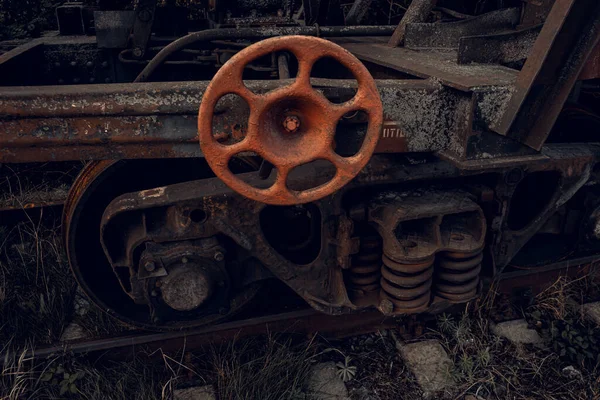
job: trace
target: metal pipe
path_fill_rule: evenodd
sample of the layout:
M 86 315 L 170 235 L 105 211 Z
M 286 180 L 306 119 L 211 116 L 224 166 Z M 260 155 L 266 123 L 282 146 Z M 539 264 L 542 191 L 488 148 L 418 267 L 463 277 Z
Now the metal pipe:
M 213 29 L 196 32 L 187 35 L 174 41 L 162 49 L 148 64 L 137 77 L 133 82 L 146 82 L 153 72 L 172 54 L 186 47 L 198 42 L 236 38 L 237 39 L 264 39 L 269 37 L 295 35 L 326 37 L 363 36 L 384 36 L 391 35 L 396 27 L 392 26 L 323 27 L 322 27 L 287 27 L 271 28 Z
M 283 53 L 279 53 L 277 59 L 278 65 L 279 79 L 289 79 L 290 77 L 288 58 L 287 54 Z

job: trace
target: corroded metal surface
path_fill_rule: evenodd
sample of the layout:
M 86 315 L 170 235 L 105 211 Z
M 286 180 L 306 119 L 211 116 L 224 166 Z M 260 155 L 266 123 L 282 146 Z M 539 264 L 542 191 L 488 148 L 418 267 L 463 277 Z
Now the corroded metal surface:
M 218 71 L 205 92 L 198 116 L 198 129 L 202 151 L 213 172 L 235 191 L 249 198 L 269 204 L 284 205 L 304 203 L 316 200 L 329 195 L 349 182 L 367 164 L 377 145 L 383 122 L 383 107 L 374 80 L 364 65 L 349 52 L 331 42 L 316 38 L 297 36 L 290 36 L 265 40 L 248 47 L 234 56 Z M 253 59 L 284 50 L 292 52 L 299 61 L 299 71 L 294 83 L 263 95 L 256 95 L 244 86 L 242 75 L 244 66 Z M 357 93 L 352 99 L 342 104 L 334 104 L 315 91 L 310 83 L 310 73 L 315 62 L 322 57 L 330 57 L 339 61 L 355 76 L 358 82 Z M 251 111 L 248 123 L 248 130 L 244 139 L 231 145 L 220 144 L 213 136 L 213 113 L 219 99 L 223 96 L 234 92 L 248 102 Z M 229 170 L 228 163 L 232 157 L 243 152 L 254 152 L 277 168 L 277 177 L 273 185 L 265 190 L 252 187 L 238 178 Z M 334 152 L 333 144 L 337 123 L 344 115 L 361 110 L 367 114 L 369 124 L 360 150 L 352 157 L 342 157 Z M 321 159 L 330 161 L 337 169 L 335 176 L 327 183 L 311 189 L 300 191 L 293 191 L 288 188 L 287 179 L 290 172 L 296 167 Z M 293 115 L 302 121 L 298 132 L 291 133 L 282 129 L 282 121 Z
M 397 326 L 397 322 L 376 312 L 372 312 L 337 316 L 325 315 L 311 309 L 300 310 L 237 320 L 207 327 L 184 331 L 163 333 L 149 333 L 137 332 L 137 334 L 113 338 L 99 338 L 79 343 L 62 344 L 55 346 L 36 349 L 32 356 L 43 357 L 62 352 L 66 348 L 74 354 L 101 355 L 103 359 L 123 358 L 140 356 L 140 349 L 144 348 L 144 354 L 155 353 L 148 350 L 179 351 L 183 348 L 190 350 L 196 349 L 206 345 L 212 345 L 240 339 L 249 336 L 278 332 L 287 334 L 292 333 L 312 334 L 317 333 L 326 337 L 336 338 L 352 336 L 361 333 L 372 332 Z
M 359 237 L 359 248 L 355 255 L 353 255 L 351 265 L 349 270 L 348 289 L 352 298 L 367 296 L 369 292 L 377 291 L 379 288 L 378 282 L 381 275 L 381 240 L 377 235 Z
M 449 269 L 434 265 L 437 257 L 449 257 L 456 253 L 466 254 L 479 253 L 483 249 L 487 225 L 482 211 L 468 194 L 457 192 L 444 192 L 424 190 L 409 194 L 385 192 L 375 198 L 369 206 L 368 218 L 376 227 L 383 240 L 383 260 L 379 309 L 386 314 L 414 313 L 424 311 L 434 299 L 431 292 L 450 302 L 465 301 L 476 296 L 481 268 L 476 267 L 466 272 L 449 276 Z
M 509 8 L 493 11 L 485 14 L 455 22 L 439 23 L 410 23 L 406 28 L 405 47 L 414 49 L 425 48 L 457 48 L 461 38 L 469 36 L 484 35 L 510 30 L 516 26 L 519 21 L 520 15 L 520 8 Z
M 33 162 L 100 159 L 118 159 L 172 157 L 202 157 L 197 140 L 197 111 L 208 82 L 183 82 L 14 88 L 0 88 L 0 162 Z M 462 107 L 471 102 L 469 97 L 448 89 L 435 81 L 414 80 L 376 80 L 386 123 L 376 152 L 411 152 L 438 151 L 459 146 L 458 133 L 465 125 Z M 240 111 L 239 102 L 220 103 L 212 122 L 216 131 L 224 137 L 235 136 L 248 124 Z M 479 88 L 476 104 L 481 111 L 476 114 L 474 122 L 484 126 L 490 124 L 496 116 L 493 110 L 502 109 L 506 99 L 504 87 Z M 335 100 L 353 93 L 356 86 L 352 80 L 312 78 L 311 82 L 325 97 Z M 244 81 L 248 88 L 256 93 L 262 93 L 291 84 L 289 80 L 276 81 Z M 349 130 L 348 141 L 353 137 Z
M 161 290 L 164 301 L 172 308 L 178 311 L 190 311 L 196 309 L 208 299 L 212 293 L 214 284 L 206 274 L 198 266 L 186 264 L 179 267 L 162 280 Z
M 541 149 L 579 76 L 587 60 L 600 40 L 600 4 L 594 0 L 556 0 L 522 70 L 515 83 L 515 90 L 501 121 L 494 131 L 517 140 L 536 150 Z
M 105 254 L 117 269 L 132 263 L 134 251 L 123 252 L 124 246 L 140 244 L 150 240 L 158 243 L 185 241 L 217 236 L 226 236 L 247 254 L 253 257 L 318 310 L 332 314 L 377 307 L 384 313 L 396 315 L 434 308 L 438 310 L 451 303 L 468 301 L 479 293 L 480 253 L 485 234 L 485 222 L 481 216 L 478 201 L 475 192 L 461 192 L 459 196 L 451 192 L 429 189 L 403 193 L 389 192 L 366 213 L 364 204 L 349 214 L 354 221 L 377 221 L 385 226 L 383 247 L 375 240 L 365 240 L 362 246 L 356 244 L 349 224 L 339 223 L 346 218 L 340 201 L 347 196 L 374 189 L 374 184 L 384 188 L 394 184 L 405 186 L 442 177 L 455 183 L 460 179 L 475 179 L 484 171 L 502 176 L 515 168 L 496 160 L 490 160 L 477 171 L 460 171 L 444 161 L 398 165 L 386 156 L 373 156 L 367 167 L 348 185 L 329 197 L 315 202 L 312 213 L 321 215 L 318 224 L 320 249 L 310 262 L 298 262 L 287 258 L 274 246 L 262 229 L 266 225 L 283 223 L 277 219 L 266 224 L 262 217 L 270 206 L 250 200 L 234 192 L 217 178 L 204 179 L 125 194 L 111 202 L 104 211 L 101 231 L 106 243 Z M 527 173 L 555 170 L 567 178 L 556 190 L 556 198 L 569 199 L 589 176 L 589 167 L 600 154 L 595 146 L 566 146 L 554 145 L 546 157 L 527 161 Z M 499 228 L 506 209 L 498 213 L 488 226 L 491 235 L 506 235 L 504 240 L 492 243 L 489 248 L 499 268 L 503 267 L 525 242 L 537 231 L 565 200 L 558 200 L 539 212 L 540 216 L 525 229 L 517 232 Z M 268 185 L 270 181 L 261 181 L 253 172 L 238 176 L 251 184 Z M 184 210 L 201 210 L 204 217 L 190 221 Z M 308 173 L 294 178 L 308 181 L 319 180 Z M 164 226 L 152 223 L 145 226 L 141 221 L 170 221 Z M 136 233 L 135 241 L 125 238 L 124 232 Z M 500 201 L 507 202 L 501 189 L 496 189 Z M 353 263 L 346 264 L 344 255 L 351 255 Z M 356 297 L 356 289 L 363 292 Z M 295 229 L 286 225 L 286 231 Z M 83 286 L 91 284 L 84 279 Z
M 458 54 L 458 64 L 481 63 L 495 63 L 504 65 L 524 62 L 527 58 L 535 41 L 541 30 L 542 25 L 538 25 L 533 27 L 514 31 L 466 37 L 460 39 Z
M 402 19 L 394 31 L 388 42 L 389 47 L 396 47 L 404 43 L 407 25 L 411 23 L 425 22 L 438 0 L 413 0 L 407 9 Z
M 71 270 L 84 293 L 102 310 L 129 325 L 150 329 L 178 329 L 214 323 L 236 313 L 255 296 L 261 285 L 253 281 L 239 289 L 229 297 L 230 285 L 224 271 L 223 258 L 218 261 L 215 252 L 221 248 L 214 245 L 214 239 L 206 240 L 192 246 L 185 242 L 177 242 L 165 244 L 156 243 L 142 254 L 139 262 L 145 267 L 135 273 L 140 276 L 140 286 L 134 279 L 126 283 L 119 282 L 120 274 L 127 265 L 124 261 L 115 270 L 103 255 L 99 234 L 100 222 L 104 208 L 115 195 L 131 189 L 132 184 L 123 187 L 115 177 L 127 174 L 127 161 L 101 161 L 88 164 L 82 171 L 70 191 L 63 212 L 63 238 Z M 198 274 L 191 273 L 192 282 L 187 282 L 195 289 L 203 287 L 204 293 L 196 292 L 193 298 L 180 299 L 178 294 L 191 288 L 177 287 L 176 279 L 164 279 L 164 267 L 172 267 L 176 278 L 184 257 L 207 273 L 205 282 Z M 160 290 L 164 283 L 168 306 L 184 317 L 177 319 L 166 319 L 170 311 L 156 306 L 157 297 L 151 292 Z M 127 229 L 133 225 L 123 222 L 118 229 L 120 233 L 111 239 L 116 242 L 117 236 L 125 238 L 127 245 L 133 245 L 139 237 Z M 196 318 L 187 310 L 191 307 L 204 307 L 206 303 L 208 308 Z M 150 302 L 161 312 L 150 315 L 145 302 Z M 99 288 L 110 288 L 107 292 Z M 151 263 L 155 264 L 150 268 L 146 267 Z
M 445 85 L 464 91 L 469 91 L 477 87 L 492 86 L 509 86 L 513 84 L 519 71 L 496 65 L 459 65 L 456 60 L 456 53 L 448 50 L 422 52 L 404 48 L 391 48 L 385 45 L 370 43 L 345 43 L 340 39 L 342 46 L 350 51 L 363 61 L 367 61 L 422 78 L 437 78 Z
M 473 298 L 476 294 L 480 283 L 481 265 L 483 258 L 482 252 L 469 252 L 465 253 L 461 252 L 448 252 L 441 254 L 438 267 L 436 274 L 438 281 L 435 286 L 436 294 L 451 301 L 464 301 Z
M 136 49 L 127 49 L 106 62 L 98 57 L 96 45 L 83 38 L 50 49 L 46 38 L 0 57 L 0 68 L 37 67 L 25 57 L 37 57 L 51 66 L 23 81 L 2 80 L 8 85 L 113 81 L 144 80 L 161 64 L 156 79 L 209 79 L 220 68 L 213 81 L 13 88 L 0 88 L 0 163 L 76 159 L 158 158 L 150 161 L 93 162 L 74 185 L 65 207 L 66 244 L 72 268 L 86 293 L 103 309 L 129 323 L 148 328 L 175 329 L 217 322 L 237 311 L 253 297 L 264 280 L 277 278 L 316 309 L 333 315 L 376 308 L 388 316 L 440 310 L 454 303 L 468 301 L 481 292 L 481 278 L 501 273 L 542 234 L 562 234 L 584 223 L 589 203 L 596 207 L 598 145 L 547 145 L 539 152 L 556 110 L 561 107 L 587 54 L 598 40 L 600 7 L 591 0 L 558 0 L 525 69 L 518 77 L 516 70 L 495 65 L 459 65 L 471 61 L 518 64 L 526 54 L 537 30 L 461 40 L 469 21 L 445 26 L 450 35 L 414 38 L 412 45 L 459 46 L 458 59 L 456 50 L 415 50 L 385 46 L 385 40 L 368 34 L 392 33 L 388 27 L 317 27 L 200 31 L 173 41 L 156 38 L 152 59 L 131 60 Z M 322 56 L 337 59 L 356 79 L 310 79 L 311 67 Z M 503 127 L 501 115 L 521 112 L 520 98 L 534 129 L 520 126 L 506 137 L 489 131 Z M 254 40 L 293 32 L 336 37 L 333 41 L 293 36 L 266 40 L 242 49 Z M 598 251 L 597 239 L 581 235 L 573 249 Z M 314 73 L 337 77 L 343 75 L 343 68 L 317 65 Z M 180 76 L 193 57 L 203 71 Z M 225 46 L 227 54 L 216 51 L 183 48 L 201 43 L 207 47 Z M 488 17 L 484 26 L 493 31 L 507 22 Z M 516 20 L 516 10 L 499 11 L 512 27 Z M 320 160 L 333 163 L 333 178 L 326 167 L 305 164 Z M 413 26 L 439 32 L 442 24 Z M 359 56 L 355 57 L 332 43 L 341 43 Z M 36 78 L 55 73 L 53 81 Z M 142 168 L 154 162 L 164 167 Z M 134 166 L 127 175 L 122 165 Z M 429 3 L 414 1 L 411 8 Z M 90 52 L 89 60 L 76 53 Z M 372 155 L 376 153 L 429 153 Z M 424 7 L 419 18 L 430 14 Z M 471 54 L 460 54 L 471 45 Z

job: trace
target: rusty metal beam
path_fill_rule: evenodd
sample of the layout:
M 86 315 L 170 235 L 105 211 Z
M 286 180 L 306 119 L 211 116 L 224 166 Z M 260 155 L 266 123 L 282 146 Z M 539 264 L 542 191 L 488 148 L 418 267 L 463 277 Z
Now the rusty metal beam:
M 462 91 L 469 92 L 476 88 L 487 86 L 512 86 L 519 72 L 506 67 L 495 65 L 459 65 L 456 60 L 456 54 L 449 52 L 418 51 L 406 48 L 391 48 L 383 44 L 368 42 L 346 41 L 340 38 L 337 42 L 355 55 L 362 61 L 370 62 L 405 73 L 422 78 L 435 78 L 440 80 L 443 84 Z
M 78 160 L 171 157 L 202 157 L 198 143 L 196 119 L 201 98 L 209 82 L 171 82 L 167 83 L 155 83 L 30 87 L 9 87 L 0 89 L 0 162 L 10 163 Z M 395 146 L 390 140 L 402 142 L 394 148 L 403 151 L 434 151 L 455 146 L 456 131 L 462 126 L 463 113 L 458 105 L 470 100 L 470 96 L 447 88 L 436 82 L 425 80 L 377 80 L 377 85 L 384 107 L 384 118 L 395 129 L 393 138 L 385 137 L 385 146 Z M 345 98 L 352 93 L 356 82 L 347 80 L 313 79 L 311 84 L 331 99 Z M 243 124 L 238 107 L 233 103 L 219 108 L 214 118 L 220 132 L 230 133 L 237 124 Z M 286 85 L 287 80 L 245 82 L 252 91 L 262 92 Z M 492 96 L 499 108 L 507 98 Z M 490 115 L 480 115 L 481 123 L 485 125 L 490 121 Z
M 67 350 L 75 354 L 81 354 L 101 356 L 105 359 L 123 358 L 139 356 L 139 351 L 142 347 L 149 354 L 157 350 L 168 351 L 178 351 L 183 348 L 190 350 L 209 344 L 221 343 L 253 335 L 277 332 L 289 334 L 299 334 L 318 333 L 326 337 L 335 338 L 340 338 L 373 331 L 392 328 L 399 324 L 396 320 L 384 316 L 378 312 L 369 312 L 339 316 L 330 316 L 311 309 L 302 310 L 238 320 L 182 332 L 156 333 L 143 333 L 138 331 L 134 334 L 109 339 L 103 338 L 77 343 L 65 343 L 38 349 L 29 353 L 30 356 L 41 358 Z
M 455 22 L 435 23 L 412 23 L 407 25 L 405 36 L 405 47 L 414 49 L 425 48 L 457 48 L 461 38 L 470 36 L 481 35 L 489 35 L 494 33 L 505 32 L 513 28 L 518 24 L 520 16 L 520 8 L 508 8 L 494 11 L 474 17 Z
M 501 121 L 495 129 L 499 133 L 518 140 L 536 150 L 540 150 L 547 138 L 585 63 L 600 39 L 600 3 L 595 0 L 557 0 L 548 17 L 515 84 L 515 90 Z
M 389 47 L 396 47 L 404 43 L 407 25 L 413 23 L 425 22 L 428 16 L 436 5 L 437 0 L 413 0 L 392 35 L 388 42 Z
M 542 25 L 532 27 L 508 32 L 475 36 L 460 37 L 458 51 L 458 64 L 483 63 L 489 63 L 506 65 L 509 64 L 522 62 L 527 59 L 534 43 L 541 30 Z

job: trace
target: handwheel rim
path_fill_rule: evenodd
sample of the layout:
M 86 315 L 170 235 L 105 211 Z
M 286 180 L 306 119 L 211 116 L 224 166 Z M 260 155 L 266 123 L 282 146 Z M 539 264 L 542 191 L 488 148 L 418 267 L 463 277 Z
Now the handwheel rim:
M 232 57 L 215 75 L 204 94 L 198 116 L 199 141 L 203 154 L 214 173 L 233 190 L 244 196 L 260 202 L 275 205 L 287 205 L 307 203 L 328 196 L 348 183 L 365 167 L 375 150 L 383 123 L 383 107 L 375 82 L 366 67 L 352 54 L 336 44 L 319 38 L 300 36 L 287 36 L 268 39 L 249 46 Z M 299 63 L 298 75 L 293 83 L 262 95 L 251 92 L 243 83 L 242 76 L 245 65 L 255 59 L 279 51 L 289 51 L 295 55 Z M 327 56 L 338 61 L 352 73 L 358 82 L 358 90 L 353 98 L 342 104 L 333 104 L 310 85 L 310 74 L 316 61 Z M 229 94 L 234 94 L 243 98 L 250 105 L 250 116 L 248 122 L 248 131 L 244 139 L 232 145 L 220 144 L 213 135 L 213 113 L 218 100 Z M 228 168 L 228 163 L 231 158 L 246 151 L 251 151 L 258 154 L 277 168 L 277 177 L 273 185 L 267 188 L 256 188 L 236 177 Z M 335 153 L 332 145 L 337 123 L 347 112 L 361 111 L 367 114 L 368 127 L 360 150 L 353 156 L 343 157 Z M 311 112 L 304 116 L 310 128 L 301 133 L 302 139 L 290 138 L 285 133 L 279 134 L 273 123 L 265 126 L 265 118 L 274 118 L 266 114 L 285 99 L 293 99 L 301 104 L 310 104 Z M 287 185 L 288 174 L 294 168 L 319 159 L 327 160 L 335 166 L 336 172 L 331 180 L 317 187 L 300 191 L 290 190 Z M 292 144 L 290 152 L 287 142 Z

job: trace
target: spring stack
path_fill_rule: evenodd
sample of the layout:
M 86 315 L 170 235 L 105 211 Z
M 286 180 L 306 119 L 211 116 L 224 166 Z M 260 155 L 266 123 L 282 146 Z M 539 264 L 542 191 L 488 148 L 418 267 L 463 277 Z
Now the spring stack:
M 379 282 L 381 274 L 381 264 L 382 244 L 381 239 L 377 236 L 361 237 L 360 241 L 359 252 L 352 257 L 352 263 L 349 274 L 350 289 L 358 295 L 365 295 L 379 289 Z
M 434 260 L 433 256 L 420 261 L 411 262 L 394 260 L 388 256 L 384 254 L 381 280 L 381 297 L 390 300 L 394 306 L 394 311 L 415 311 L 422 308 L 426 308 L 431 298 L 431 291 Z
M 480 280 L 481 265 L 483 258 L 482 250 L 468 253 L 454 252 L 447 252 L 443 253 L 438 256 L 439 263 L 436 274 L 436 278 L 435 293 L 439 296 L 453 302 L 460 302 L 468 300 L 476 296 Z

